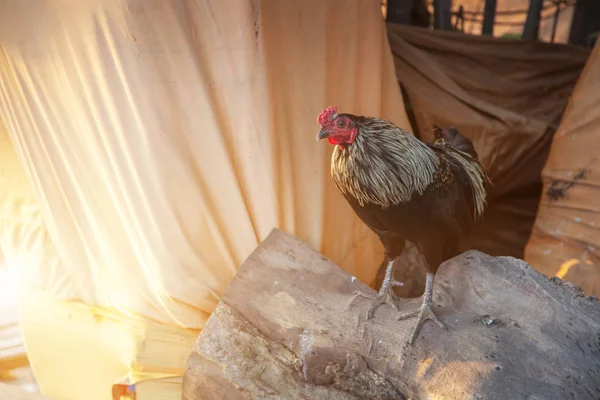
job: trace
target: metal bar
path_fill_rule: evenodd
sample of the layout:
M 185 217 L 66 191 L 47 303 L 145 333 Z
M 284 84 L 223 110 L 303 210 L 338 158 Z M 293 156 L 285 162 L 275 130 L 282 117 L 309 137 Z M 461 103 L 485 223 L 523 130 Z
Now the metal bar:
M 410 24 L 411 20 L 411 13 L 413 5 L 413 0 L 387 0 L 386 22 L 401 24 Z
M 554 17 L 551 35 L 551 43 L 554 43 L 555 39 L 556 32 L 558 20 L 560 15 L 561 7 L 561 2 L 560 0 L 554 2 L 556 8 L 554 16 Z
M 530 0 L 530 5 L 528 10 L 527 17 L 525 25 L 523 29 L 522 39 L 527 40 L 537 40 L 539 35 L 539 28 L 542 8 L 543 4 L 543 0 Z
M 447 30 L 451 30 L 452 27 L 451 22 L 451 18 L 452 14 L 451 12 L 452 0 L 433 0 L 434 10 L 434 29 Z
M 482 35 L 493 35 L 494 24 L 497 4 L 497 0 L 486 0 L 485 5 L 483 20 L 482 31 Z
M 589 38 L 591 34 L 600 30 L 600 0 L 578 0 L 575 5 L 569 38 L 569 43 L 581 46 L 589 46 L 590 44 Z

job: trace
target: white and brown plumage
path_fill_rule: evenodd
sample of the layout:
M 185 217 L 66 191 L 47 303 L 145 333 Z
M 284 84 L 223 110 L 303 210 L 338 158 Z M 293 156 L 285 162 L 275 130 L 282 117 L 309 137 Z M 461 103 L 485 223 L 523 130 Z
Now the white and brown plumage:
M 471 141 L 463 136 L 455 129 L 441 129 L 436 127 L 436 140 L 431 144 L 422 143 L 419 139 L 386 120 L 349 114 L 338 114 L 335 107 L 329 107 L 320 114 L 318 120 L 321 127 L 317 140 L 327 138 L 335 147 L 331 162 L 331 175 L 337 187 L 363 222 L 375 232 L 383 243 L 388 264 L 384 281 L 367 316 L 371 317 L 378 306 L 386 302 L 397 308 L 392 296 L 391 286 L 402 284 L 392 280 L 393 262 L 403 251 L 406 239 L 416 244 L 425 260 L 428 272 L 422 307 L 418 310 L 402 315 L 400 320 L 417 315 L 418 319 L 408 343 L 413 342 L 424 320 L 432 319 L 441 327 L 445 327 L 430 308 L 434 274 L 442 262 L 459 254 L 459 238 L 467 233 L 474 222 L 483 215 L 486 203 L 486 187 L 489 180 L 477 159 L 477 155 Z

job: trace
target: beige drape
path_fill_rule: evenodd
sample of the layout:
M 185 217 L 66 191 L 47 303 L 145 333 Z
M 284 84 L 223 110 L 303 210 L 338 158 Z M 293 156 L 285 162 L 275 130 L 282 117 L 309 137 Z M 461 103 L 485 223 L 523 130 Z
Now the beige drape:
M 328 173 L 329 146 L 315 142 L 317 113 L 333 102 L 343 111 L 385 116 L 407 127 L 378 5 L 368 1 L 270 1 L 128 2 L 110 1 L 94 2 L 64 1 L 22 2 L 3 9 L 1 112 L 17 151 L 31 181 L 47 227 L 63 265 L 50 273 L 46 262 L 40 262 L 40 272 L 48 275 L 40 287 L 62 298 L 78 298 L 86 302 L 131 311 L 166 322 L 199 328 L 241 263 L 273 227 L 280 227 L 305 239 L 364 280 L 370 279 L 379 259 L 373 241 L 334 190 Z
M 32 358 L 43 352 L 46 361 L 54 358 L 43 337 L 35 336 L 25 319 L 50 312 L 37 296 L 63 301 L 76 300 L 118 315 L 173 327 L 200 329 L 242 262 L 274 226 L 299 236 L 366 283 L 370 283 L 383 256 L 379 242 L 355 216 L 334 187 L 329 176 L 330 145 L 316 142 L 316 115 L 326 106 L 335 105 L 342 111 L 385 117 L 410 130 L 399 91 L 378 0 L 244 0 L 144 1 L 27 0 L 3 4 L 0 16 L 0 113 L 17 155 L 9 168 L 21 169 L 18 184 L 28 188 L 21 192 L 2 186 L 2 245 L 7 261 L 21 265 L 28 297 L 23 300 L 25 332 Z M 116 371 L 151 372 L 161 368 L 160 351 L 146 359 L 137 355 L 151 344 L 124 353 L 97 329 L 90 343 L 105 342 L 104 355 L 113 351 L 122 364 Z M 67 387 L 78 377 L 63 378 L 57 373 L 40 384 L 47 393 L 70 399 Z M 106 398 L 101 385 L 87 394 L 87 399 Z M 66 334 L 83 335 L 84 328 L 69 331 L 70 321 L 59 324 Z M 94 364 L 71 373 L 94 374 Z M 57 359 L 67 340 L 55 345 Z M 130 340 L 149 341 L 147 332 Z M 2 136 L 3 152 L 8 140 Z

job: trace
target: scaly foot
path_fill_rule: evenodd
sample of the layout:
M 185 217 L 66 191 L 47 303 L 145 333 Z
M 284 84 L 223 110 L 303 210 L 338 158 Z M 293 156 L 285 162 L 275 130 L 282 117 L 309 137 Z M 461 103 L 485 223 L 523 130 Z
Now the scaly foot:
M 408 342 L 411 346 L 418 334 L 423 323 L 428 319 L 434 321 L 441 329 L 447 329 L 444 323 L 442 323 L 432 310 L 432 300 L 433 274 L 428 273 L 427 276 L 425 292 L 423 296 L 423 301 L 421 307 L 417 310 L 403 314 L 397 320 L 401 320 L 413 317 L 418 317 Z
M 374 301 L 367 313 L 366 319 L 371 319 L 376 309 L 383 304 L 386 303 L 392 306 L 395 310 L 399 311 L 398 307 L 392 287 L 404 285 L 402 283 L 392 279 L 393 265 L 393 260 L 387 266 L 385 277 L 378 293 L 374 295 L 372 294 L 359 291 L 354 291 L 354 294 L 370 299 Z

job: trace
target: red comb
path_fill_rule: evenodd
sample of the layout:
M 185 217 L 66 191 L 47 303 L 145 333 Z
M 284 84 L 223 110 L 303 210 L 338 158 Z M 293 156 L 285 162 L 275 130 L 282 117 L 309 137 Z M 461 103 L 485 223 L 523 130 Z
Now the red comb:
M 337 108 L 334 106 L 330 106 L 322 111 L 319 115 L 318 118 L 318 123 L 319 123 L 321 127 L 323 127 L 329 123 L 334 117 L 337 113 Z

